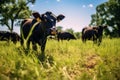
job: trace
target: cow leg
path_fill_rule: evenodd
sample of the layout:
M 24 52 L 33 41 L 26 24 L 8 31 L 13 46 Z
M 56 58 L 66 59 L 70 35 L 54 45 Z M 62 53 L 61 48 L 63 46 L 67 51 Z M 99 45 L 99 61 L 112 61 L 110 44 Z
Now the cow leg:
M 47 38 L 46 38 L 42 40 L 41 49 L 42 52 L 44 52 L 46 44 Z
M 1 40 L 4 40 L 4 36 L 1 36 Z
M 66 39 L 69 41 L 70 39 L 71 38 Z
M 97 43 L 97 39 L 95 35 L 93 35 L 93 43 L 96 44 Z
M 80 38 L 82 38 L 82 42 L 84 42 L 84 38 L 82 33 L 82 37 Z
M 84 38 L 82 39 L 83 43 L 86 43 L 86 38 Z
M 30 50 L 30 41 L 29 40 L 25 43 L 27 44 L 23 43 L 26 45 L 28 50 L 29 48 Z
M 13 43 L 16 44 L 17 43 L 16 39 L 15 42 L 13 39 Z
M 40 47 L 41 45 L 41 52 L 44 53 L 46 42 L 47 38 L 41 40 L 40 39 L 38 43 L 39 45 Z
M 35 42 L 32 42 L 32 46 L 33 50 L 37 51 L 37 46 Z
M 98 47 L 102 41 L 102 36 L 100 36 L 98 40 Z
M 30 49 L 30 41 L 28 39 L 27 43 L 24 39 L 21 38 L 20 42 L 21 46 L 23 46 L 26 50 L 26 48 L 29 49 Z
M 60 40 L 60 38 L 58 38 L 58 43 Z
M 22 47 L 24 44 L 24 42 L 22 38 L 21 37 L 20 43 Z
M 12 37 L 11 42 L 12 40 L 14 44 L 16 44 L 18 40 L 17 41 L 17 37 Z
M 86 36 L 84 35 L 82 35 L 82 42 L 85 43 L 86 43 Z

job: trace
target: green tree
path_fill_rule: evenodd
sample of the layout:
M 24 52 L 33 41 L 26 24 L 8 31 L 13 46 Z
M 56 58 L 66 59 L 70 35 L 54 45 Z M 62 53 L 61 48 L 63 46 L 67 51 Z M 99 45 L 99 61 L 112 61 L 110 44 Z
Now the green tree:
M 12 32 L 14 27 L 15 21 L 20 20 L 24 18 L 28 18 L 30 16 L 31 12 L 29 9 L 29 7 L 27 6 L 29 3 L 33 3 L 31 4 L 35 3 L 35 0 L 0 0 L 0 25 L 5 25 L 10 31 L 11 32 Z
M 62 32 L 63 30 L 62 31 L 63 27 L 62 26 L 58 26 L 56 27 L 58 31 L 58 32 Z
M 72 35 L 74 32 L 74 31 L 71 27 L 70 29 L 66 29 L 65 31 L 70 32 Z
M 81 32 L 75 32 L 74 34 L 77 39 L 80 39 L 81 35 Z
M 107 35 L 109 33 L 110 36 L 113 32 L 116 36 L 119 36 L 120 38 L 120 0 L 108 0 L 110 1 L 101 4 L 96 7 L 96 14 L 94 14 L 91 16 L 92 18 L 90 25 L 109 25 L 107 26 L 111 27 L 112 31 L 110 30 L 108 29 L 110 28 L 106 29 Z

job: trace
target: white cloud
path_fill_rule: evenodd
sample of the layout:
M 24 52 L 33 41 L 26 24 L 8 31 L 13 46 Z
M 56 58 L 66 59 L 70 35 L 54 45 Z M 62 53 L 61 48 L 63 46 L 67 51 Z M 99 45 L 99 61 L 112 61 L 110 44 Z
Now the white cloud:
M 87 5 L 82 5 L 83 8 L 87 7 L 85 6 Z
M 57 0 L 57 2 L 60 2 L 62 0 Z
M 31 6 L 30 4 L 30 7 L 34 7 L 33 3 Z
M 88 4 L 90 5 L 82 5 L 82 8 L 93 8 L 94 7 L 93 4 Z
M 93 6 L 93 4 L 89 4 L 88 7 L 92 8 Z

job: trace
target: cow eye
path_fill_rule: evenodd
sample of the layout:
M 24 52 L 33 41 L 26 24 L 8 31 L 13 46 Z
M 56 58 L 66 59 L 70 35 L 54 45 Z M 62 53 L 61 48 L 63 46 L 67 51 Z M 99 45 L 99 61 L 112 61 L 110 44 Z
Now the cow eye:
M 49 19 L 53 22 L 55 20 L 51 19 Z

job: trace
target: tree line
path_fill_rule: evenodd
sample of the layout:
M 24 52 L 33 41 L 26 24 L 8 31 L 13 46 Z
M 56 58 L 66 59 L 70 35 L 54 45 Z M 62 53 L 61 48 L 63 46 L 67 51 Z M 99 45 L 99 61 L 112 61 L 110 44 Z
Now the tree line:
M 106 25 L 109 27 L 105 30 L 105 34 L 110 36 L 111 37 L 120 37 L 120 0 L 108 0 L 110 1 L 101 4 L 96 7 L 96 13 L 92 15 L 91 14 L 92 19 L 90 25 L 94 25 L 92 26 L 97 25 Z
M 106 30 L 105 28 L 105 35 L 112 37 L 120 37 L 120 0 L 108 0 L 108 1 L 101 4 L 96 7 L 96 13 L 91 15 L 92 20 L 91 21 L 89 25 L 92 26 L 102 25 L 106 25 L 108 26 Z M 34 4 L 36 0 L 0 0 L 0 25 L 3 25 L 7 27 L 10 32 L 12 32 L 14 27 L 15 22 L 19 22 L 23 19 L 28 18 L 31 16 L 32 10 L 29 9 L 28 4 L 30 3 Z M 67 30 L 65 30 L 71 33 L 75 33 L 74 32 L 72 28 Z M 80 34 L 79 31 L 78 33 L 77 31 L 76 34 L 79 38 Z M 58 26 L 59 31 L 61 29 L 62 31 L 62 27 Z

